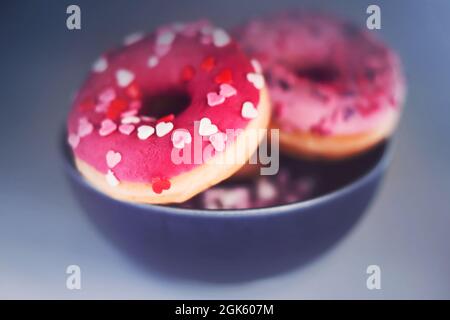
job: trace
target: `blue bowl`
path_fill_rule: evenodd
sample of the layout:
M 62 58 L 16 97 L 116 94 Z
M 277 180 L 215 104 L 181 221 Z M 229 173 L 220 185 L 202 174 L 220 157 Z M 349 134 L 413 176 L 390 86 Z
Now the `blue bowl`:
M 62 149 L 66 172 L 74 192 L 82 208 L 104 236 L 114 242 L 120 251 L 147 270 L 167 275 L 216 282 L 230 282 L 251 280 L 283 272 L 307 263 L 337 242 L 355 223 L 370 203 L 388 166 L 391 152 L 387 142 L 363 155 L 351 160 L 335 163 L 310 163 L 298 161 L 288 163 L 322 174 L 322 192 L 308 200 L 274 207 L 239 210 L 213 210 L 189 209 L 167 206 L 127 203 L 110 198 L 90 186 L 75 169 L 70 152 L 65 145 Z

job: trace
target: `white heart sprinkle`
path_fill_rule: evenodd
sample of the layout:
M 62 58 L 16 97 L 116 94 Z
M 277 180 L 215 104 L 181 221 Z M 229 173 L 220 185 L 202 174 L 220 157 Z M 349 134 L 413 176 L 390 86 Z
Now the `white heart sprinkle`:
M 129 71 L 124 69 L 121 69 L 116 72 L 116 76 L 117 82 L 120 87 L 126 87 L 133 81 L 135 77 L 133 73 Z
M 108 167 L 112 169 L 113 168 L 122 160 L 122 157 L 120 153 L 112 150 L 109 150 L 106 155 L 106 160 Z
M 252 58 L 251 63 L 256 73 L 261 74 L 263 71 L 262 67 L 258 60 L 254 59 L 253 60 Z
M 123 124 L 119 126 L 119 132 L 123 133 L 121 134 L 129 135 L 134 131 L 135 127 L 134 125 L 130 124 Z
M 186 143 L 187 144 L 188 144 L 192 142 L 192 138 L 190 132 L 184 129 L 178 129 L 173 132 L 171 139 L 174 147 L 179 149 L 183 149 Z
M 121 123 L 124 124 L 138 124 L 140 122 L 140 118 L 136 116 L 127 116 L 123 118 L 122 117 Z
M 209 140 L 216 151 L 221 152 L 225 149 L 226 144 L 227 136 L 225 133 L 221 132 L 218 132 L 214 134 L 209 136 Z
M 155 130 L 152 126 L 144 125 L 143 125 L 138 128 L 138 132 L 137 134 L 139 139 L 144 140 L 145 140 L 152 135 L 155 131 Z
M 205 117 L 200 120 L 199 129 L 199 134 L 202 136 L 208 136 L 214 134 L 218 132 L 218 129 L 216 125 L 212 124 L 210 119 Z
M 217 47 L 222 47 L 227 45 L 230 43 L 231 39 L 227 33 L 227 32 L 222 29 L 215 29 L 212 34 L 213 40 L 214 45 Z
M 159 61 L 159 60 L 157 56 L 152 56 L 148 59 L 147 64 L 147 66 L 150 68 L 152 68 L 158 65 Z
M 76 134 L 70 134 L 68 137 L 68 142 L 70 146 L 74 149 L 77 147 L 80 141 L 80 137 Z
M 128 46 L 137 42 L 142 39 L 143 39 L 144 35 L 144 34 L 140 32 L 136 32 L 128 35 L 124 38 L 123 43 L 126 46 Z
M 261 89 L 264 87 L 264 82 L 265 84 L 264 78 L 261 74 L 255 73 L 248 73 L 246 77 L 248 81 L 252 83 L 255 87 L 256 88 L 260 90 Z
M 106 180 L 109 185 L 113 187 L 115 187 L 119 185 L 119 181 L 111 170 L 108 170 L 108 173 L 106 175 Z
M 159 34 L 156 40 L 157 45 L 169 45 L 174 41 L 175 37 L 175 33 L 174 33 L 170 31 L 164 31 L 163 33 Z
M 173 128 L 174 126 L 172 122 L 158 122 L 156 126 L 156 133 L 158 137 L 161 137 L 165 135 L 170 132 Z
M 99 59 L 95 61 L 92 67 L 92 71 L 99 73 L 103 72 L 107 69 L 108 65 L 106 58 L 102 57 L 99 58 Z
M 258 111 L 254 106 L 252 102 L 248 101 L 247 101 L 243 103 L 243 104 L 241 112 L 242 117 L 249 119 L 253 119 L 257 117 L 258 115 Z

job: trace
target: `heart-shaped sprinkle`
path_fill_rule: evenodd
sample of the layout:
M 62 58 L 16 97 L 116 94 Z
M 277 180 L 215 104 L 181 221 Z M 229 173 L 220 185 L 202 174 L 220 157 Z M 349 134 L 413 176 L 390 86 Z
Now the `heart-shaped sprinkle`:
M 139 117 L 135 116 L 129 116 L 122 118 L 121 123 L 124 124 L 137 124 L 142 120 Z
M 99 73 L 103 72 L 107 69 L 108 65 L 106 58 L 102 57 L 99 58 L 99 59 L 95 61 L 92 67 L 92 71 Z
M 200 39 L 200 43 L 203 45 L 210 45 L 212 42 L 212 37 L 209 35 L 202 35 Z
M 161 45 L 171 45 L 175 38 L 176 34 L 170 31 L 164 31 L 157 36 L 156 43 L 158 46 Z
M 119 126 L 119 130 L 122 134 L 129 135 L 134 131 L 135 127 L 134 125 L 130 124 L 123 124 Z
M 199 134 L 202 136 L 209 136 L 218 132 L 218 129 L 216 125 L 212 124 L 210 119 L 205 117 L 200 120 L 199 129 Z
M 263 75 L 256 73 L 248 73 L 246 77 L 248 81 L 252 83 L 255 87 L 256 88 L 260 90 L 261 89 L 264 87 L 264 79 Z
M 152 180 L 152 188 L 154 192 L 158 194 L 162 193 L 163 190 L 167 190 L 170 188 L 171 184 L 169 180 L 168 179 L 160 178 L 155 178 L 153 179 Z
M 162 121 L 164 122 L 158 122 L 156 125 L 156 133 L 158 137 L 162 137 L 168 133 L 172 130 L 174 126 L 172 122 L 166 122 Z
M 110 102 L 109 105 L 106 115 L 109 119 L 113 120 L 117 120 L 120 117 L 121 113 L 125 111 L 128 105 L 128 103 L 125 99 L 116 98 Z
M 262 67 L 258 60 L 254 59 L 253 60 L 252 58 L 251 63 L 256 73 L 261 74 L 263 71 Z
M 80 119 L 79 120 L 78 131 L 78 135 L 81 139 L 82 138 L 90 134 L 91 134 L 94 129 L 94 127 L 86 118 L 82 118 Z
M 100 93 L 98 97 L 99 101 L 106 103 L 108 103 L 115 99 L 116 97 L 116 93 L 114 89 L 112 88 L 107 88 Z
M 225 97 L 215 92 L 211 92 L 207 94 L 207 101 L 208 105 L 212 107 L 223 103 L 225 101 Z
M 87 99 L 83 101 L 78 105 L 78 109 L 81 111 L 79 112 L 88 112 L 92 110 L 95 106 L 95 102 L 94 101 L 90 99 Z
M 122 157 L 120 153 L 112 150 L 109 150 L 106 154 L 106 160 L 108 167 L 112 169 L 113 168 L 122 160 Z
M 225 69 L 224 69 L 218 74 L 217 75 L 214 80 L 215 80 L 215 82 L 219 84 L 224 83 L 231 83 L 233 82 L 231 69 L 227 68 Z
M 178 129 L 173 132 L 171 139 L 174 147 L 179 149 L 183 149 L 186 143 L 187 144 L 188 144 L 192 142 L 192 138 L 190 132 L 184 129 Z
M 144 38 L 144 34 L 140 32 L 136 32 L 128 35 L 124 38 L 123 43 L 126 46 L 128 46 L 137 42 Z
M 221 84 L 220 87 L 219 95 L 223 96 L 226 98 L 228 98 L 236 94 L 237 93 L 236 89 L 232 86 L 228 84 L 224 83 L 225 84 Z
M 68 144 L 73 148 L 71 149 L 75 149 L 78 145 L 80 141 L 80 137 L 76 134 L 69 134 L 68 139 Z
M 142 95 L 140 89 L 136 83 L 131 83 L 125 90 L 125 92 L 128 97 L 132 99 L 140 99 Z
M 149 68 L 153 68 L 157 66 L 159 62 L 159 60 L 157 56 L 150 56 L 150 57 L 147 62 L 147 65 Z
M 99 131 L 100 136 L 106 136 L 110 134 L 116 130 L 117 129 L 117 125 L 111 120 L 110 119 L 106 119 L 101 122 L 101 127 Z
M 143 121 L 148 122 L 154 122 L 157 120 L 153 117 L 147 116 L 142 116 L 139 118 Z
M 133 81 L 135 77 L 133 73 L 125 69 L 121 69 L 116 72 L 116 78 L 117 82 L 120 87 L 126 87 Z
M 155 131 L 155 129 L 151 126 L 145 125 L 141 125 L 143 126 L 138 127 L 138 132 L 137 134 L 139 139 L 144 140 L 145 140 L 152 135 Z
M 104 102 L 100 101 L 96 104 L 95 109 L 95 111 L 98 113 L 103 113 L 107 112 L 109 106 L 109 102 Z
M 221 132 L 218 132 L 214 134 L 209 136 L 209 140 L 216 151 L 221 152 L 225 149 L 226 144 L 227 136 L 225 133 Z
M 161 57 L 165 55 L 170 51 L 171 47 L 170 45 L 159 45 L 155 47 L 155 52 L 157 56 Z
M 175 118 L 174 114 L 170 114 L 168 115 L 167 115 L 158 119 L 157 121 L 158 123 L 161 122 L 170 122 Z
M 117 187 L 119 185 L 119 181 L 111 170 L 108 170 L 107 174 L 106 175 L 106 180 L 109 185 L 113 187 Z
M 215 61 L 214 57 L 210 57 L 212 56 L 205 58 L 202 63 L 201 66 L 202 69 L 208 72 L 212 70 L 213 69 L 215 65 Z
M 188 65 L 183 68 L 181 74 L 181 80 L 184 81 L 188 81 L 192 79 L 194 77 L 195 73 L 195 69 L 191 66 Z
M 129 108 L 132 110 L 138 111 L 141 108 L 142 104 L 141 100 L 134 100 L 129 103 Z
M 139 111 L 135 109 L 131 109 L 131 110 L 126 111 L 121 114 L 121 117 L 124 118 L 134 116 L 136 116 L 138 112 Z
M 254 106 L 252 102 L 248 101 L 247 101 L 243 103 L 243 104 L 241 112 L 242 117 L 249 119 L 253 119 L 257 117 L 258 115 L 258 111 Z
M 216 47 L 222 47 L 227 45 L 230 43 L 231 39 L 227 33 L 227 32 L 222 29 L 215 29 L 212 33 L 213 42 Z

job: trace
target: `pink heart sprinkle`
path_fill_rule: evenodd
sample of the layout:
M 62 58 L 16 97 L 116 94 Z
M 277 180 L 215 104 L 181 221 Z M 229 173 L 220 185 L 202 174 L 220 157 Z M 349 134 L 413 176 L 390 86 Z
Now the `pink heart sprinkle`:
M 225 97 L 221 95 L 216 93 L 217 92 L 211 92 L 207 94 L 207 99 L 208 105 L 212 107 L 220 104 L 224 102 L 225 101 Z
M 134 131 L 135 127 L 134 125 L 130 124 L 123 124 L 119 126 L 119 130 L 122 134 L 129 135 Z
M 79 118 L 78 135 L 80 138 L 84 137 L 88 135 L 92 132 L 94 128 L 92 124 L 85 118 L 81 118 L 80 120 Z
M 122 160 L 122 157 L 120 153 L 112 150 L 109 150 L 106 155 L 106 160 L 108 167 L 112 169 L 113 168 Z
M 75 149 L 78 145 L 80 141 L 80 137 L 78 135 L 74 134 L 70 134 L 68 137 L 68 141 L 69 145 L 73 148 L 71 149 Z
M 116 97 L 116 93 L 114 89 L 113 88 L 109 88 L 104 90 L 98 96 L 99 101 L 106 103 L 108 103 L 115 99 Z
M 223 96 L 226 98 L 230 97 L 236 94 L 237 93 L 236 89 L 232 86 L 228 84 L 225 83 L 220 85 L 220 90 L 219 95 Z
M 100 136 L 106 136 L 110 134 L 116 130 L 117 129 L 117 125 L 111 120 L 110 119 L 106 119 L 101 122 L 101 127 L 99 131 Z
M 155 48 L 155 52 L 157 56 L 161 57 L 165 55 L 170 51 L 171 47 L 170 45 L 166 45 L 160 44 L 162 45 L 157 45 Z
M 225 149 L 226 144 L 227 136 L 225 133 L 221 132 L 218 132 L 214 134 L 210 136 L 209 135 L 209 140 L 216 151 L 221 152 Z

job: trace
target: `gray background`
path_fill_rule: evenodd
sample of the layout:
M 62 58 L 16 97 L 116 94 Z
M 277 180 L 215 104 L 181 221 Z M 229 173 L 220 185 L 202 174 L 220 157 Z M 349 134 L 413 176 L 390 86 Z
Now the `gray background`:
M 0 298 L 7 298 L 297 298 L 450 298 L 450 194 L 449 145 L 450 113 L 450 48 L 449 1 L 243 1 L 167 1 L 11 1 L 2 5 L 0 24 L 1 53 L 0 68 Z M 137 267 L 96 231 L 73 198 L 64 174 L 58 149 L 58 135 L 63 125 L 71 95 L 82 81 L 92 62 L 101 52 L 119 42 L 122 37 L 136 30 L 150 31 L 157 25 L 175 20 L 190 20 L 206 16 L 218 24 L 227 27 L 262 13 L 303 4 L 339 13 L 364 26 L 367 4 L 378 3 L 382 9 L 382 37 L 398 51 L 403 59 L 409 86 L 408 102 L 395 142 L 395 155 L 390 171 L 376 200 L 358 225 L 336 246 L 311 263 L 289 272 L 254 281 L 222 284 L 174 278 Z M 68 31 L 65 26 L 65 8 L 72 3 L 80 4 L 82 11 L 82 31 Z M 76 263 L 82 267 L 82 291 L 70 291 L 65 288 L 65 267 Z M 368 291 L 365 286 L 366 266 L 376 264 L 382 268 L 382 290 Z

